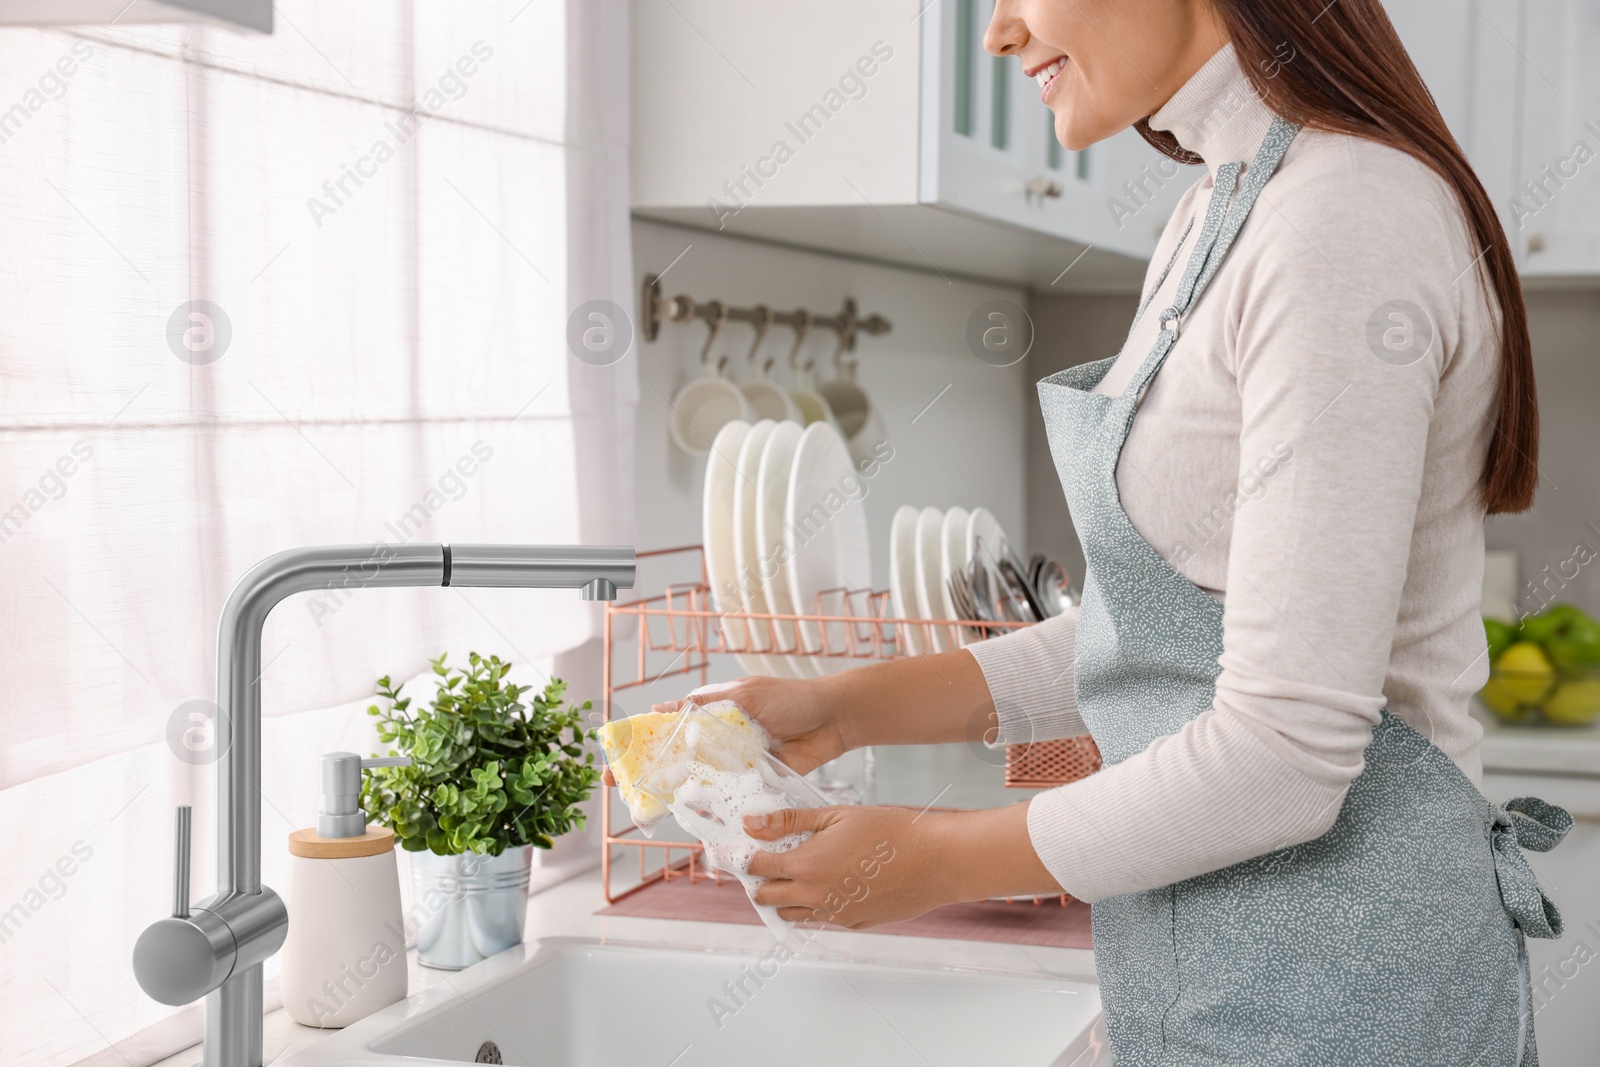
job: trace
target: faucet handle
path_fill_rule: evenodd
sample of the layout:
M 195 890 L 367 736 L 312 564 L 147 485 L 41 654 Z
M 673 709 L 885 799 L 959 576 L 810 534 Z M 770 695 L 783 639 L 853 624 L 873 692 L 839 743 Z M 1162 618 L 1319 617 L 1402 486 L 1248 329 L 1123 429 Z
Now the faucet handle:
M 366 770 L 381 767 L 411 766 L 412 762 L 411 757 L 397 756 L 385 757 L 363 758 L 360 762 L 361 769 Z
M 189 919 L 190 858 L 191 852 L 191 821 L 192 809 L 188 804 L 176 807 L 175 833 L 173 917 L 179 919 Z

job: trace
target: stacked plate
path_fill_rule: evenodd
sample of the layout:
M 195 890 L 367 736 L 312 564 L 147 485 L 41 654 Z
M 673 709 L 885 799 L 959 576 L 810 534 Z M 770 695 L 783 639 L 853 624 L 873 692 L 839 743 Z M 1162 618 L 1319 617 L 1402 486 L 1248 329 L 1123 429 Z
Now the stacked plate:
M 1022 564 L 996 518 L 986 508 L 917 508 L 907 505 L 896 511 L 891 530 L 891 595 L 896 618 L 928 621 L 908 624 L 898 638 L 908 655 L 950 651 L 994 633 L 978 627 L 954 625 L 958 621 L 995 622 L 1036 622 L 1061 613 L 1074 597 L 1064 568 L 1040 554 Z
M 849 660 L 819 654 L 846 651 L 852 638 L 870 641 L 870 628 L 852 636 L 849 623 L 752 618 L 763 615 L 867 615 L 870 586 L 869 536 L 863 500 L 856 497 L 860 484 L 845 440 L 831 423 L 730 422 L 716 435 L 710 450 L 703 499 L 703 538 L 713 609 L 724 614 L 719 621 L 724 642 L 747 672 L 785 677 L 813 677 L 849 666 Z

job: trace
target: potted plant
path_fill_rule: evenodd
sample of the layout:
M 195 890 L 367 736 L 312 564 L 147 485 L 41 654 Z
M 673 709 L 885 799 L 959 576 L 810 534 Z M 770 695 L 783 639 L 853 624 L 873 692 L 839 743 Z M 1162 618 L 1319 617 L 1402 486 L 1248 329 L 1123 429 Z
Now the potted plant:
M 471 652 L 466 669 L 447 667 L 444 654 L 431 663 L 440 685 L 430 702 L 417 708 L 387 676 L 378 680 L 377 690 L 388 706 L 370 705 L 380 740 L 412 760 L 409 766 L 376 769 L 363 786 L 362 805 L 370 819 L 392 829 L 400 846 L 411 854 L 419 963 L 444 969 L 461 969 L 522 941 L 533 847 L 552 848 L 554 838 L 585 823 L 580 807 L 600 778 L 581 718 L 593 705 L 566 703 L 564 682 L 553 678 L 540 694 L 524 700 L 531 688 L 506 683 L 508 662 Z

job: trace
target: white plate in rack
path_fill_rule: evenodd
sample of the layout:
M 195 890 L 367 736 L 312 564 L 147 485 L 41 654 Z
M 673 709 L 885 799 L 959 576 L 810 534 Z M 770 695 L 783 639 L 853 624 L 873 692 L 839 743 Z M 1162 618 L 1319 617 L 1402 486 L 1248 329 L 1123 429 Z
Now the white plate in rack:
M 970 516 L 966 509 L 958 506 L 946 510 L 942 527 L 938 587 L 945 618 L 960 619 L 962 615 L 949 591 L 949 577 L 958 569 L 964 567 L 967 559 L 967 528 Z M 954 648 L 970 643 L 970 636 L 963 627 L 950 627 Z
M 981 555 L 984 563 L 998 574 L 998 566 L 1005 553 L 1008 543 L 1003 529 L 996 518 L 986 508 L 976 507 L 970 512 L 965 533 L 964 559 L 969 563 Z
M 786 568 L 792 602 L 801 614 L 868 614 L 867 597 L 871 590 L 870 537 L 863 498 L 850 495 L 864 488 L 844 438 L 832 424 L 818 423 L 805 428 L 795 452 L 784 513 L 784 531 L 789 558 Z M 804 648 L 813 652 L 843 653 L 872 640 L 871 624 L 801 622 L 799 635 Z M 851 666 L 848 658 L 829 658 L 818 661 L 817 666 L 827 672 Z
M 762 420 L 751 427 L 743 440 L 734 466 L 732 522 L 735 563 L 734 577 L 745 612 L 763 613 L 769 610 L 760 578 L 763 563 L 757 539 L 756 518 L 759 501 L 758 484 L 760 461 L 766 444 L 777 424 L 774 420 Z M 741 627 L 747 634 L 746 646 L 750 651 L 736 655 L 741 667 L 749 674 L 786 676 L 790 673 L 773 660 L 781 657 L 767 657 L 757 654 L 772 647 L 772 631 L 766 620 L 750 620 Z
M 939 591 L 941 570 L 943 510 L 933 507 L 926 507 L 919 513 L 916 531 L 915 553 L 917 574 L 917 602 L 920 615 L 925 619 L 938 620 L 946 618 L 943 599 Z M 937 652 L 952 651 L 955 647 L 952 630 L 949 626 L 933 625 L 928 627 L 930 650 Z
M 890 586 L 892 610 L 895 617 L 906 619 L 925 618 L 918 603 L 919 572 L 916 551 L 919 510 L 906 504 L 897 510 L 892 520 L 890 544 Z M 924 655 L 932 650 L 930 629 L 921 625 L 907 624 L 897 630 L 901 651 L 909 655 Z
M 712 592 L 719 603 L 728 604 L 728 611 L 765 611 L 765 601 L 759 581 L 750 582 L 750 574 L 757 573 L 747 555 L 746 542 L 755 545 L 755 478 L 762 462 L 762 447 L 773 430 L 774 422 L 764 418 L 752 427 L 729 457 L 733 460 L 733 501 L 728 512 L 728 525 L 733 541 L 733 566 L 721 585 L 712 585 Z M 741 621 L 736 628 L 741 636 L 741 647 L 748 650 L 734 655 L 745 673 L 772 673 L 766 657 L 759 654 L 762 649 L 771 648 L 771 630 L 762 625 Z
M 707 574 L 711 595 L 709 609 L 721 612 L 739 612 L 745 609 L 738 591 L 733 520 L 735 484 L 739 479 L 736 463 L 742 444 L 751 428 L 747 422 L 736 420 L 725 424 L 713 439 L 708 456 L 703 492 L 702 532 Z M 742 621 L 724 617 L 720 622 L 723 640 L 728 650 L 741 651 L 747 647 L 747 635 Z
M 763 449 L 757 475 L 756 546 L 758 557 L 765 563 L 759 574 L 768 612 L 786 615 L 796 614 L 787 571 L 785 523 L 788 492 L 795 453 L 804 432 L 798 423 L 778 422 L 774 427 Z M 775 655 L 768 658 L 774 669 L 793 677 L 814 677 L 819 675 L 808 657 Z M 779 621 L 772 626 L 776 651 L 793 652 L 799 648 L 798 634 L 793 622 Z

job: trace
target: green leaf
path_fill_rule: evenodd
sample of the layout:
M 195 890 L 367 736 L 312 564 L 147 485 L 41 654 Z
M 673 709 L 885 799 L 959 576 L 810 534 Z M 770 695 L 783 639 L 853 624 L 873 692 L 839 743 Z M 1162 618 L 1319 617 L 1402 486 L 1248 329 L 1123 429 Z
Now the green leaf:
M 472 851 L 495 855 L 522 844 L 551 848 L 553 836 L 584 825 L 578 805 L 591 794 L 599 778 L 592 753 L 575 743 L 593 739 L 595 731 L 582 729 L 581 713 L 593 704 L 566 705 L 565 682 L 554 678 L 540 691 L 506 682 L 511 662 L 470 651 L 465 668 L 449 668 L 445 654 L 430 662 L 440 681 L 430 700 L 411 711 L 412 703 L 386 676 L 376 683 L 380 703 L 369 706 L 376 733 L 389 752 L 411 756 L 412 766 L 381 769 L 365 777 L 360 804 L 371 821 L 393 828 L 402 849 L 450 854 Z M 562 742 L 569 732 L 574 744 Z

